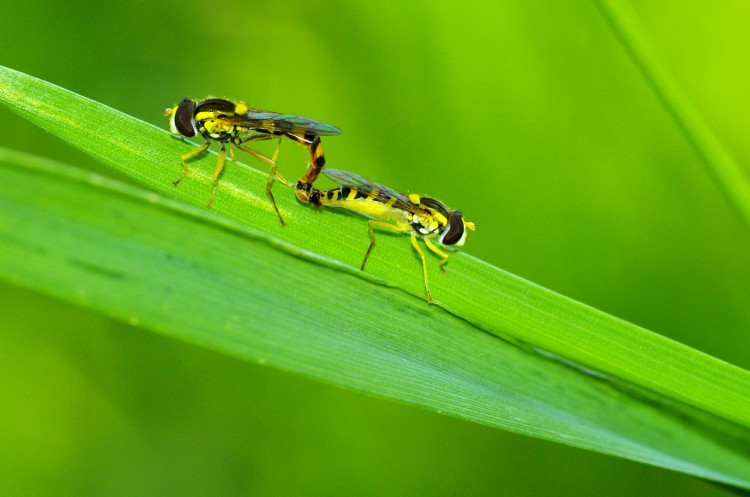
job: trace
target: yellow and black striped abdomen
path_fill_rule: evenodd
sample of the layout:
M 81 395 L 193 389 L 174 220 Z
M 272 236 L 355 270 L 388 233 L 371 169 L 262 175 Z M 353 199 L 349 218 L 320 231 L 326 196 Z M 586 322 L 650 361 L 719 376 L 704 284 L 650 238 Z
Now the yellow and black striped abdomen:
M 394 207 L 396 198 L 380 195 L 375 191 L 371 192 L 365 192 L 356 187 L 344 186 L 324 191 L 314 189 L 310 197 L 310 203 L 317 206 L 326 207 L 337 207 L 355 211 L 367 216 L 378 219 L 396 221 L 400 227 L 403 222 L 404 231 L 411 230 L 407 220 L 412 216 L 402 209 Z

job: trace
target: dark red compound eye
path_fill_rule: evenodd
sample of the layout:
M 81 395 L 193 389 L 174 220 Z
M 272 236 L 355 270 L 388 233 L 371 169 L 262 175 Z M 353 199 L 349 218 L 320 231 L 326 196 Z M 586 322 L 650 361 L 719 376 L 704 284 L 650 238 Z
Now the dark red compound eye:
M 450 216 L 449 225 L 446 233 L 442 240 L 442 245 L 453 245 L 460 241 L 463 236 L 465 228 L 462 220 L 462 216 L 460 212 L 456 211 Z
M 175 128 L 184 136 L 188 137 L 192 137 L 197 134 L 192 122 L 195 105 L 193 100 L 186 98 L 178 104 L 174 117 Z

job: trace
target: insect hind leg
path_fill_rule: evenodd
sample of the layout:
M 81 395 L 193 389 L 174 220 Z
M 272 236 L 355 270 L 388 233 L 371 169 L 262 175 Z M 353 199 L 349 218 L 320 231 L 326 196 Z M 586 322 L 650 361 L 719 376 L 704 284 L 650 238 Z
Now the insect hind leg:
M 285 223 L 280 213 L 271 189 L 273 178 L 276 177 L 287 186 L 293 186 L 293 184 L 286 180 L 281 174 L 277 172 L 277 158 L 281 144 L 281 138 L 278 139 L 278 142 L 272 157 L 270 158 L 254 150 L 243 146 L 242 143 L 254 140 L 267 140 L 275 137 L 268 134 L 263 134 L 259 135 L 255 135 L 241 141 L 237 141 L 233 142 L 237 148 L 258 158 L 270 164 L 271 168 L 267 181 L 266 190 L 267 194 L 276 213 L 282 227 L 284 227 Z
M 252 141 L 259 141 L 268 140 L 274 138 L 273 135 L 267 134 L 258 134 L 242 139 L 237 139 L 233 141 L 234 145 L 241 150 L 251 155 L 264 162 L 273 166 L 275 164 L 275 160 L 255 150 L 242 146 L 242 144 Z
M 368 227 L 371 241 L 364 258 L 360 269 L 364 270 L 365 265 L 375 243 L 375 239 L 374 235 L 373 226 L 376 226 L 399 232 L 403 231 L 401 227 L 387 222 L 376 220 L 368 220 Z M 424 253 L 418 244 L 417 235 L 413 232 L 411 235 L 411 243 L 413 247 L 417 252 L 421 259 L 423 270 L 423 275 L 425 287 L 427 295 L 427 300 L 429 304 L 433 303 L 431 292 L 429 286 L 427 269 L 425 256 Z
M 267 180 L 266 189 L 267 194 L 275 211 L 280 222 L 282 227 L 284 227 L 285 223 L 281 215 L 272 192 L 271 188 L 274 176 L 278 176 L 280 180 L 289 185 L 289 184 L 276 170 L 276 161 L 279 150 L 281 143 L 281 139 L 279 139 L 276 148 L 272 157 L 272 161 L 271 170 Z
M 387 229 L 395 231 L 401 231 L 401 228 L 397 226 L 387 222 L 375 220 L 368 220 L 368 226 L 370 238 L 371 241 L 361 265 L 360 270 L 364 270 L 365 265 L 373 248 L 375 244 L 375 238 L 373 228 L 373 226 L 378 226 Z

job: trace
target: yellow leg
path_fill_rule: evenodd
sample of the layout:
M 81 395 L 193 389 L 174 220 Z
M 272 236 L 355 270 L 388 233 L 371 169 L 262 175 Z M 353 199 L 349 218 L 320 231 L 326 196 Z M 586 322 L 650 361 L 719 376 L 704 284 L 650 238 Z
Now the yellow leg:
M 280 213 L 276 203 L 271 189 L 272 183 L 274 176 L 278 176 L 284 183 L 288 184 L 286 180 L 276 171 L 276 161 L 279 150 L 281 143 L 281 139 L 279 139 L 276 148 L 272 157 L 271 170 L 267 180 L 266 191 L 274 209 L 280 222 L 282 227 L 284 227 L 285 223 Z
M 253 156 L 270 164 L 271 170 L 267 181 L 266 190 L 273 207 L 283 228 L 286 225 L 279 211 L 271 189 L 273 178 L 276 177 L 287 186 L 295 186 L 289 182 L 281 175 L 277 171 L 277 158 L 281 143 L 281 138 L 279 138 L 276 148 L 272 157 L 270 158 L 252 149 L 245 147 L 240 144 L 250 141 L 255 141 L 271 139 L 273 135 L 262 134 L 252 136 L 239 142 L 235 142 L 235 146 L 241 150 Z
M 377 221 L 369 220 L 368 223 L 368 228 L 371 242 L 370 243 L 367 250 L 360 268 L 363 272 L 366 262 L 368 259 L 375 242 L 374 231 L 373 233 L 372 225 L 373 223 L 382 224 L 386 224 Z
M 263 155 L 256 151 L 243 146 L 238 144 L 235 144 L 239 149 L 245 152 L 257 157 L 271 165 L 272 169 L 271 177 L 275 176 L 287 186 L 293 187 L 294 184 L 286 180 L 281 174 L 276 171 L 276 159 L 281 144 L 281 140 L 280 138 L 272 158 Z
M 433 302 L 430 291 L 428 281 L 428 276 L 426 264 L 425 256 L 418 244 L 417 238 L 415 233 L 411 233 L 411 243 L 414 248 L 418 253 L 420 257 L 422 262 L 424 278 L 424 282 L 427 294 L 427 299 L 429 304 L 432 304 Z
M 426 245 L 430 250 L 438 255 L 442 258 L 440 262 L 440 268 L 443 273 L 447 272 L 443 266 L 447 262 L 449 255 L 445 253 L 433 244 L 429 236 L 424 238 Z
M 274 135 L 266 134 L 257 134 L 244 139 L 233 142 L 239 149 L 271 165 L 274 165 L 275 160 L 255 150 L 245 147 L 241 146 L 241 144 L 251 141 L 258 141 L 272 139 Z
M 375 243 L 375 239 L 373 229 L 372 230 L 373 225 L 388 229 L 395 231 L 402 231 L 402 229 L 395 225 L 383 221 L 373 220 L 368 220 L 368 226 L 371 242 L 368 248 L 360 268 L 363 271 L 368 258 Z
M 376 226 L 394 231 L 402 232 L 404 229 L 398 226 L 387 222 L 375 220 L 368 220 L 368 226 L 371 242 L 366 253 L 360 269 L 364 270 L 365 265 L 368 258 L 375 243 L 375 239 L 374 235 L 373 226 Z M 412 245 L 419 255 L 421 259 L 423 268 L 424 281 L 427 294 L 427 299 L 429 304 L 433 303 L 429 287 L 425 256 L 418 244 L 416 233 L 411 233 L 411 241 Z
M 179 178 L 172 182 L 176 187 L 186 175 L 188 173 L 189 167 L 186 161 L 202 153 L 208 149 L 210 142 L 206 142 L 206 143 L 199 147 L 181 156 L 181 161 L 183 165 L 183 171 Z
M 222 144 L 218 160 L 213 173 L 213 187 L 211 195 L 209 200 L 207 204 L 207 208 L 211 208 L 213 202 L 215 197 L 220 175 L 223 170 L 225 163 L 226 157 L 226 153 L 225 146 L 226 145 Z

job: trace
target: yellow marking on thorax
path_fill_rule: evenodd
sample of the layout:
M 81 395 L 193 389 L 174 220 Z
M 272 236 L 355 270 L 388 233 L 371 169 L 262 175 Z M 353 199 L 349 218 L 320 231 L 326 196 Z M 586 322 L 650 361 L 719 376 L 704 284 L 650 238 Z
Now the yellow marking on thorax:
M 243 102 L 240 102 L 236 104 L 235 109 L 235 113 L 236 115 L 240 115 L 247 114 L 250 110 L 248 105 Z
M 199 120 L 196 118 L 200 124 L 200 126 L 206 130 L 210 134 L 216 134 L 224 132 L 231 133 L 234 129 L 234 125 L 230 122 L 221 118 L 211 119 L 207 119 L 203 121 Z
M 436 220 L 439 223 L 443 225 L 447 225 L 448 221 L 446 217 L 439 212 L 434 212 L 433 216 Z
M 225 117 L 230 117 L 234 115 L 233 113 L 229 113 L 221 111 L 204 111 L 202 112 L 198 112 L 195 116 L 196 121 L 200 121 L 204 120 L 215 119 Z
M 224 118 L 234 116 L 235 114 L 231 112 L 217 111 L 204 111 L 196 114 L 195 119 L 204 130 L 209 134 L 232 133 L 236 127 L 231 123 L 232 122 Z
M 439 223 L 433 215 L 425 213 L 414 213 L 411 217 L 411 222 L 414 224 L 419 224 L 428 233 L 419 233 L 423 235 L 437 231 L 441 225 Z

